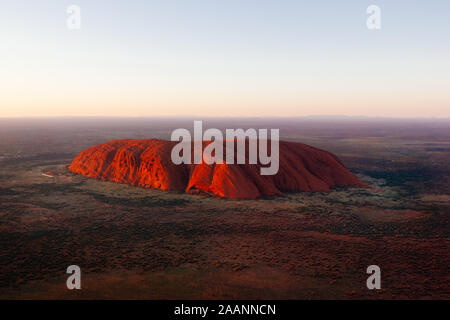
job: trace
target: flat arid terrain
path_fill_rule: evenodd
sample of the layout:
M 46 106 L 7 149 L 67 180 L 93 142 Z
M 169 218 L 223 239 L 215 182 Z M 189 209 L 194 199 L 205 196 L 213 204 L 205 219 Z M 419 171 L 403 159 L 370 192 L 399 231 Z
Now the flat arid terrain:
M 0 119 L 0 299 L 342 299 L 450 299 L 450 120 L 402 120 L 359 118 L 324 118 L 264 119 L 211 119 L 204 121 L 205 128 L 279 128 L 281 140 L 301 142 L 333 153 L 369 188 L 335 188 L 331 191 L 290 193 L 253 200 L 234 200 L 149 189 L 94 179 L 72 173 L 67 167 L 80 152 L 88 147 L 115 139 L 170 139 L 171 131 L 177 128 L 192 130 L 193 119 L 128 119 L 110 118 Z M 68 290 L 66 268 L 71 265 L 80 265 L 82 290 Z M 369 290 L 366 286 L 368 265 L 378 265 L 381 269 L 381 290 Z

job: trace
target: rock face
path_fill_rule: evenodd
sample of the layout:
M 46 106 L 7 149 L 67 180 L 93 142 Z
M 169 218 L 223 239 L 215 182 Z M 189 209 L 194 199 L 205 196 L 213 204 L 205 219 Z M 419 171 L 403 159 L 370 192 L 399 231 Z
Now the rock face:
M 346 169 L 336 156 L 328 152 L 300 143 L 279 141 L 279 172 L 274 175 L 260 175 L 260 164 L 188 164 L 175 165 L 171 159 L 171 150 L 178 142 L 150 139 L 146 140 L 117 140 L 92 147 L 81 152 L 73 161 L 69 168 L 72 172 L 99 179 L 124 183 L 142 187 L 173 191 L 182 191 L 193 194 L 208 194 L 231 199 L 254 199 L 266 195 L 278 195 L 285 191 L 326 191 L 335 186 L 353 186 L 360 187 L 365 186 L 358 178 Z M 204 147 L 210 142 L 204 142 Z

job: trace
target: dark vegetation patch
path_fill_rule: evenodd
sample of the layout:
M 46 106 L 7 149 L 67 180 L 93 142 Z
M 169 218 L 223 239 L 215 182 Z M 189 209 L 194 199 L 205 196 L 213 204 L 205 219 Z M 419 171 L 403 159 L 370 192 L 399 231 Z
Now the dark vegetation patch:
M 98 201 L 109 204 L 114 205 L 119 205 L 127 207 L 161 207 L 178 206 L 185 205 L 191 202 L 191 201 L 184 199 L 163 199 L 155 197 L 130 198 L 123 198 L 111 197 L 100 194 L 94 193 L 87 193 Z
M 444 185 L 450 181 L 448 177 L 449 173 L 445 171 L 422 166 L 421 168 L 411 169 L 378 171 L 362 171 L 362 173 L 373 178 L 379 179 L 383 179 L 386 181 L 386 185 L 392 187 L 402 187 L 406 191 L 411 194 L 423 192 L 427 193 L 431 191 L 441 193 L 446 189 Z
M 20 194 L 20 193 L 12 189 L 8 188 L 1 188 L 0 186 L 0 196 L 11 196 Z
M 391 186 L 401 186 L 408 182 L 429 181 L 440 172 L 434 172 L 428 168 L 420 168 L 418 169 L 401 170 L 391 171 L 365 171 L 364 173 L 374 178 L 378 179 L 382 179 L 386 180 L 386 185 Z
M 46 278 L 50 278 L 64 270 L 64 266 L 67 265 L 68 257 L 61 254 L 64 248 L 68 248 L 68 252 L 77 253 L 76 243 L 73 243 L 73 235 L 71 231 L 67 229 L 59 230 L 42 230 L 30 231 L 26 233 L 12 232 L 4 232 L 0 233 L 0 247 L 5 249 L 0 251 L 2 258 L 0 261 L 0 287 L 7 287 L 11 286 L 16 287 L 28 280 L 41 280 Z M 13 244 L 20 244 L 25 244 L 14 250 L 6 250 Z M 36 273 L 36 267 L 41 271 Z
M 77 188 L 77 186 L 79 186 L 85 182 L 79 182 L 77 183 L 67 183 L 63 184 L 49 183 L 45 183 L 35 184 L 19 187 L 26 190 L 26 192 L 34 193 L 44 195 L 49 195 L 49 194 L 58 192 L 63 193 L 79 193 L 83 191 Z
M 429 147 L 424 149 L 427 151 L 438 152 L 450 152 L 450 148 L 442 147 Z

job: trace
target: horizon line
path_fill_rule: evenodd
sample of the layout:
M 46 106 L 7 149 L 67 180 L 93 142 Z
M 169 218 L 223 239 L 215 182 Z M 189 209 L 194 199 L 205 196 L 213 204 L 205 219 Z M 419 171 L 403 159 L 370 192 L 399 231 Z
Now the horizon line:
M 189 115 L 157 115 L 153 116 L 149 115 L 141 116 L 97 115 L 81 116 L 5 116 L 0 116 L 0 120 L 5 120 L 34 119 L 38 120 L 49 119 L 156 119 L 213 119 L 291 119 L 303 119 L 307 118 L 322 119 L 359 119 L 408 120 L 450 120 L 450 116 L 430 116 L 426 117 L 410 116 L 379 116 L 357 115 L 344 115 L 329 114 L 325 115 L 313 115 L 291 116 L 211 116 Z

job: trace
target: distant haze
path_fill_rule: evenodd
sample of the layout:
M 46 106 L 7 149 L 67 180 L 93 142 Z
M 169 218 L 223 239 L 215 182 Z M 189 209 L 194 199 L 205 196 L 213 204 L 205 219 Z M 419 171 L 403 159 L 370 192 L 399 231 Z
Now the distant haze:
M 58 0 L 36 1 L 15 0 L 0 2 L 0 117 L 73 116 L 116 116 L 127 117 L 152 116 L 245 117 L 254 116 L 357 115 L 381 117 L 450 117 L 450 0 L 439 0 L 429 2 L 416 0 L 336 1 L 195 0 L 151 1 L 122 1 L 90 0 L 62 1 Z M 381 8 L 382 30 L 368 30 L 366 26 L 366 7 L 375 3 Z M 81 30 L 67 30 L 67 5 L 76 4 L 81 8 Z

